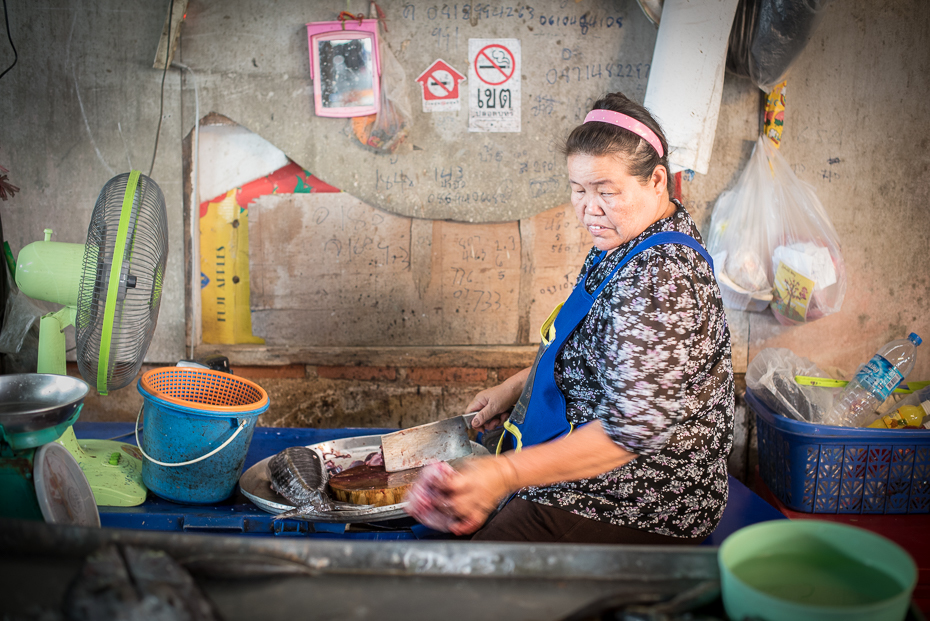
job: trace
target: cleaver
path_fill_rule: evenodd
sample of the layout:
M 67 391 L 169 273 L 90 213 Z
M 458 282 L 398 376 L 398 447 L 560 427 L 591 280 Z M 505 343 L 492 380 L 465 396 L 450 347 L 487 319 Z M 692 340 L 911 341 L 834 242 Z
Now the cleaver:
M 471 413 L 422 425 L 383 435 L 381 439 L 385 471 L 396 472 L 427 465 L 436 462 L 447 461 L 472 454 L 472 449 L 468 434 L 468 430 L 475 413 Z

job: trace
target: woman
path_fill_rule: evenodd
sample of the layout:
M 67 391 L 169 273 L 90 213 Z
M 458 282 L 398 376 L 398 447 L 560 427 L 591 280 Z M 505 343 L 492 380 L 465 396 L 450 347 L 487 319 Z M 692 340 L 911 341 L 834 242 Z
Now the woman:
M 679 202 L 669 199 L 667 143 L 659 126 L 646 109 L 616 92 L 596 102 L 586 121 L 572 132 L 564 146 L 575 214 L 594 240 L 573 293 L 542 332 L 543 343 L 534 366 L 477 395 L 465 411 L 477 412 L 472 425 L 487 432 L 504 421 L 508 437 L 520 450 L 472 461 L 440 485 L 446 513 L 454 517 L 452 532 L 483 540 L 681 544 L 699 543 L 717 527 L 728 497 L 726 459 L 732 444 L 734 395 L 729 332 L 713 271 L 696 226 Z M 515 496 L 480 530 L 490 514 L 515 491 Z

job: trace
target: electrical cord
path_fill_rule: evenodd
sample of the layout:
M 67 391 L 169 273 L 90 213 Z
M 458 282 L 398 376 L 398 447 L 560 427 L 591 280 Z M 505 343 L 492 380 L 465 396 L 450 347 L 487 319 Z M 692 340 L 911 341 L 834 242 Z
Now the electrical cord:
M 0 74 L 0 78 L 1 78 L 14 67 L 18 59 L 18 54 L 11 37 L 9 21 L 7 7 L 7 0 L 3 0 L 4 14 L 5 21 L 6 25 L 6 29 L 8 37 L 9 42 L 14 53 L 14 60 L 12 64 L 5 70 Z
M 147 176 L 151 177 L 153 171 L 159 143 L 160 130 L 162 122 L 164 101 L 164 88 L 169 62 L 171 47 L 171 28 L 173 16 L 173 10 L 174 0 L 169 0 L 168 33 L 167 31 L 165 65 L 162 78 L 158 121 L 152 159 L 149 171 Z

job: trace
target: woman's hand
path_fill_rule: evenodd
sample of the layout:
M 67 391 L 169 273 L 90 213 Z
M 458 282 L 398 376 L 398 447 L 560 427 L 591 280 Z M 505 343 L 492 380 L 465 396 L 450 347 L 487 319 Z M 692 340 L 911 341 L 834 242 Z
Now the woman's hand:
M 442 499 L 441 511 L 454 519 L 450 529 L 457 535 L 469 534 L 481 527 L 490 514 L 504 497 L 526 486 L 540 486 L 592 477 L 625 465 L 638 456 L 619 447 L 607 434 L 599 421 L 593 421 L 576 429 L 569 435 L 550 442 L 530 447 L 515 453 L 511 452 L 494 457 L 475 458 L 464 462 L 460 471 L 442 481 L 436 488 Z
M 518 400 L 522 391 L 530 370 L 526 368 L 498 385 L 478 393 L 469 405 L 465 408 L 466 413 L 477 413 L 472 422 L 472 427 L 479 431 L 487 431 L 499 427 L 508 416 L 508 412 Z
M 451 533 L 458 535 L 471 534 L 480 528 L 503 498 L 516 490 L 516 473 L 506 456 L 502 456 L 469 459 L 465 462 L 460 471 L 446 480 L 439 490 L 446 499 L 444 511 L 448 511 L 454 521 L 451 526 Z

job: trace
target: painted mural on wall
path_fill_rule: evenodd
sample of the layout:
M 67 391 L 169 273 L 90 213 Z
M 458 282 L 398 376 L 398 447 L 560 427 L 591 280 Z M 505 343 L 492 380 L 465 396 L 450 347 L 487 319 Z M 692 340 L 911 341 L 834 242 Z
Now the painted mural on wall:
M 298 194 L 316 192 L 340 192 L 319 179 L 293 162 L 272 173 L 200 204 L 200 241 L 202 328 L 202 338 L 205 343 L 229 344 L 240 343 L 264 343 L 264 338 L 253 336 L 249 297 L 249 207 L 258 197 L 270 194 Z

